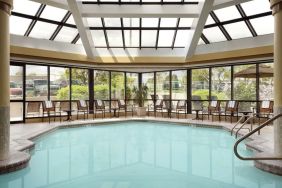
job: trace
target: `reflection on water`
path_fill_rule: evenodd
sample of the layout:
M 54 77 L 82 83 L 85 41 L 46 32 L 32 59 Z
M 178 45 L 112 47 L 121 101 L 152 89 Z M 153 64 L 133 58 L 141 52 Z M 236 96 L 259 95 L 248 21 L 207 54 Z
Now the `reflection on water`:
M 237 187 L 254 188 L 258 187 L 269 188 L 282 188 L 282 177 L 269 174 L 254 168 L 251 162 L 240 161 L 234 155 L 232 151 L 234 140 L 228 133 L 222 130 L 172 125 L 162 123 L 134 122 L 127 122 L 110 125 L 82 128 L 62 129 L 37 141 L 29 167 L 17 172 L 0 176 L 0 188 L 102 188 L 181 188 L 233 188 Z M 240 152 L 246 155 L 252 154 L 241 145 Z

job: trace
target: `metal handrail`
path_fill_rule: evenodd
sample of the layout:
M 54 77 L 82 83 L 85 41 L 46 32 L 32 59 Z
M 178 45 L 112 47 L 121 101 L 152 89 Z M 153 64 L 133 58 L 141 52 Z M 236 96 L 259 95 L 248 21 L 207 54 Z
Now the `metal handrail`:
M 271 123 L 275 120 L 279 118 L 280 117 L 282 117 L 282 113 L 281 113 L 268 120 L 258 127 L 256 128 L 252 131 L 248 133 L 239 139 L 234 145 L 234 152 L 237 157 L 242 160 L 282 160 L 282 156 L 277 157 L 273 156 L 267 157 L 245 157 L 241 156 L 238 152 L 238 146 L 241 142 L 255 133 Z
M 239 131 L 242 129 L 243 129 L 243 127 L 251 120 L 255 118 L 252 116 L 248 118 L 241 126 L 241 128 L 240 126 L 236 132 L 235 137 L 236 139 L 238 136 Z M 252 131 L 253 123 L 252 121 L 251 123 L 251 129 L 247 128 L 245 128 L 249 130 L 250 133 Z
M 231 130 L 231 135 L 232 137 L 233 132 L 238 124 L 240 123 L 242 119 L 246 117 L 244 114 L 242 117 L 241 115 L 241 117 L 236 124 L 235 124 Z

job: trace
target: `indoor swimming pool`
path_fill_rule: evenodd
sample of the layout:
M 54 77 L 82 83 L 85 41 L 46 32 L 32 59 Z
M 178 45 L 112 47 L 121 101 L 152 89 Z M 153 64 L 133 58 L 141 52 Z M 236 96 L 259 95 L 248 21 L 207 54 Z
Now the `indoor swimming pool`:
M 220 129 L 181 125 L 163 122 L 130 121 L 92 126 L 60 129 L 35 140 L 36 145 L 32 153 L 32 157 L 28 167 L 22 170 L 0 176 L 0 188 L 189 188 L 282 188 L 282 177 L 264 172 L 254 167 L 252 161 L 242 161 L 236 158 L 233 152 L 233 147 L 235 140 L 227 131 Z M 240 153 L 246 155 L 252 155 L 251 151 L 247 150 L 244 145 L 240 145 Z

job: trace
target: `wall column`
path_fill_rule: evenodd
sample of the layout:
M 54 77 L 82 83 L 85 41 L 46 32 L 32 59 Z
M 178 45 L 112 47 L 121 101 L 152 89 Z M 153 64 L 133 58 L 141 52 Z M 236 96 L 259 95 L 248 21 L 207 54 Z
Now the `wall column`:
M 10 135 L 10 89 L 9 82 L 10 84 L 9 78 L 10 44 L 9 22 L 9 18 L 11 10 L 12 4 L 12 0 L 0 0 L 0 57 L 0 160 L 4 160 L 9 157 Z
M 270 0 L 271 7 L 273 16 L 274 16 L 274 28 L 275 26 L 274 33 L 274 113 L 277 114 L 282 113 L 282 0 Z M 274 122 L 274 150 L 275 154 L 280 155 L 282 154 L 282 118 L 280 118 Z

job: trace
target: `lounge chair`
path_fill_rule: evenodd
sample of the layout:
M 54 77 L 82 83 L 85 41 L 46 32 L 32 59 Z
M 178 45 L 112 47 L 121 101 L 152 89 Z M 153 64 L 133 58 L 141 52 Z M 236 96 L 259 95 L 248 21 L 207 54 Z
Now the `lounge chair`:
M 203 121 L 203 117 L 204 111 L 203 113 L 204 108 L 203 103 L 201 100 L 201 96 L 194 95 L 193 97 L 192 95 L 192 111 L 195 111 L 196 113 L 196 118 L 195 118 L 196 120 L 200 119 L 199 116 L 200 111 L 202 116 L 201 118 Z
M 157 99 L 155 105 L 155 117 L 156 117 L 157 112 L 161 112 L 163 118 L 163 108 L 164 110 L 163 105 L 163 100 L 161 99 Z
M 225 122 L 228 115 L 229 117 L 230 115 L 230 121 L 232 124 L 232 116 L 233 118 L 236 114 L 237 122 L 239 118 L 238 108 L 239 104 L 239 102 L 238 101 L 230 100 L 231 101 L 227 101 L 224 114 L 225 116 Z
M 179 116 L 180 112 L 184 112 L 185 116 L 186 119 L 187 115 L 187 104 L 186 100 L 180 100 L 177 102 L 176 109 L 176 113 L 178 120 L 179 118 Z
M 212 117 L 212 121 L 213 121 L 213 117 L 216 116 L 218 116 L 220 122 L 221 120 L 220 102 L 216 100 L 213 100 L 209 102 L 208 111 L 208 118 L 209 120 L 209 115 L 213 116 Z
M 96 117 L 97 112 L 101 112 L 102 116 L 103 119 L 105 116 L 105 112 L 106 110 L 104 101 L 103 101 L 99 99 L 97 99 L 96 101 L 95 99 L 94 105 L 95 103 L 94 107 L 95 105 L 94 114 L 95 119 Z
M 88 120 L 89 112 L 89 110 L 87 102 L 84 100 L 80 100 L 78 101 L 77 102 L 77 119 L 79 119 L 79 114 L 82 113 L 83 113 L 84 120 L 86 119 L 86 115 Z
M 269 119 L 273 114 L 273 107 L 274 103 L 273 101 L 265 100 L 266 101 L 261 101 L 260 104 L 259 110 L 256 111 L 258 112 L 254 112 L 254 114 L 259 120 L 259 125 L 260 123 L 260 119 L 263 118 Z
M 126 104 L 125 101 L 126 100 L 118 100 L 118 117 L 121 111 L 124 111 L 125 115 L 125 117 L 127 116 L 127 112 L 131 112 L 132 113 L 132 117 L 133 117 L 134 109 L 133 105 Z
M 26 117 L 28 118 L 31 117 L 39 117 L 41 116 L 40 111 L 40 107 L 41 109 L 42 102 L 36 101 L 31 101 L 27 103 Z
M 42 121 L 45 119 L 43 119 L 46 113 L 47 116 L 50 124 L 50 119 L 53 114 L 54 120 L 54 121 L 56 120 L 56 116 L 59 115 L 60 119 L 60 123 L 61 121 L 61 112 L 60 108 L 58 112 L 56 109 L 56 107 L 54 102 L 52 101 L 43 101 L 43 112 Z

